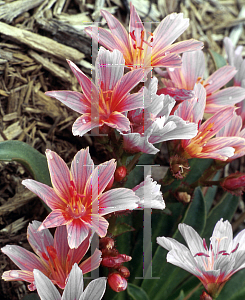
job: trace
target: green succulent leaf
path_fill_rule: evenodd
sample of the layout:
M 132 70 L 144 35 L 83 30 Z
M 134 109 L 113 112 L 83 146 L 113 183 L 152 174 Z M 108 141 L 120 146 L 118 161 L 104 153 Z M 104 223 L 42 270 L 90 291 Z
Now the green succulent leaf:
M 51 184 L 49 172 L 46 157 L 35 149 L 29 145 L 23 142 L 14 140 L 5 141 L 0 143 L 0 161 L 15 161 L 21 163 L 30 173 L 34 179 L 47 185 L 51 186 Z
M 149 299 L 145 291 L 141 288 L 133 284 L 129 283 L 128 284 L 127 291 L 129 296 L 134 300 L 149 300 Z

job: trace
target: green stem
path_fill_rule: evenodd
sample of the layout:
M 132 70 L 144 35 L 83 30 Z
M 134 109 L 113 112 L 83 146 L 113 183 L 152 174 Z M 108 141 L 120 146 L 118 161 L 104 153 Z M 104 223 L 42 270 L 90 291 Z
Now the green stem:
M 132 170 L 133 170 L 136 165 L 136 163 L 137 163 L 139 159 L 142 154 L 142 152 L 138 152 L 133 158 L 127 166 L 127 170 L 129 174 Z

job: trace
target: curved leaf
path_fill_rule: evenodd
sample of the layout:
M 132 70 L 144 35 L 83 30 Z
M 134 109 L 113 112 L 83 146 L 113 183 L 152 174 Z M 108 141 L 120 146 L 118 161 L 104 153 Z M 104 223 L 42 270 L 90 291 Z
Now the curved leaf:
M 227 65 L 227 63 L 223 56 L 222 56 L 216 52 L 210 49 L 208 50 L 211 55 L 212 58 L 215 64 L 216 70 L 226 65 Z
M 127 291 L 129 296 L 134 300 L 149 300 L 149 299 L 145 291 L 141 288 L 137 286 L 130 283 L 128 283 Z
M 5 141 L 0 143 L 0 160 L 5 161 L 16 161 L 20 163 L 30 172 L 34 179 L 47 185 L 51 186 L 51 184 L 49 172 L 46 157 L 35 149 L 29 145 L 23 142 L 14 140 Z

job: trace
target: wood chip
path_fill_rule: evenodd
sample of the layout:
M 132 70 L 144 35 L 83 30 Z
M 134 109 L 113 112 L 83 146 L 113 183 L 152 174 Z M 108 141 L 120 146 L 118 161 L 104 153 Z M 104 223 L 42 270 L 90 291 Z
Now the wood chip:
M 66 71 L 62 68 L 56 64 L 55 64 L 48 59 L 41 56 L 32 50 L 31 49 L 28 53 L 29 55 L 35 59 L 38 63 L 42 64 L 43 68 L 47 70 L 56 77 L 60 78 L 62 80 L 69 82 L 71 82 L 71 77 L 70 73 Z
M 63 60 L 69 59 L 77 63 L 78 63 L 85 57 L 84 54 L 73 48 L 64 45 L 44 36 L 22 29 L 0 22 L 0 33 L 18 42 L 18 43 L 22 43 L 35 50 L 50 54 L 54 56 L 58 57 Z

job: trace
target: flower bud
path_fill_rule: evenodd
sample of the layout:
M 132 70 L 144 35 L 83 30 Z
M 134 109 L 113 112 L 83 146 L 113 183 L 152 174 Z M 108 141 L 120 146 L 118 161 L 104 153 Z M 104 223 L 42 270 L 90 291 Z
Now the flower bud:
M 238 196 L 243 194 L 243 193 L 245 189 L 245 174 L 243 173 L 238 172 L 233 174 L 232 174 L 227 177 L 220 182 L 221 187 L 226 191 Z
M 105 249 L 109 249 L 108 250 L 113 248 L 115 244 L 114 240 L 112 238 L 108 237 L 103 237 L 105 238 L 101 238 L 99 242 L 99 247 L 101 250 Z
M 123 180 L 127 174 L 127 170 L 125 166 L 121 166 L 117 168 L 115 172 L 114 177 L 115 181 L 119 182 Z
M 115 268 L 119 267 L 122 263 L 130 261 L 133 258 L 124 254 L 118 254 L 117 256 L 113 257 L 114 256 L 103 257 L 101 263 L 102 266 L 110 268 Z
M 122 276 L 126 278 L 130 276 L 130 272 L 127 267 L 123 266 L 120 266 L 117 270 L 119 271 Z
M 200 300 L 212 300 L 212 297 L 209 295 L 204 291 L 203 292 L 201 296 L 200 295 Z
M 112 289 L 116 292 L 120 292 L 126 290 L 127 286 L 127 281 L 124 277 L 117 273 L 110 273 L 108 277 L 108 283 Z

